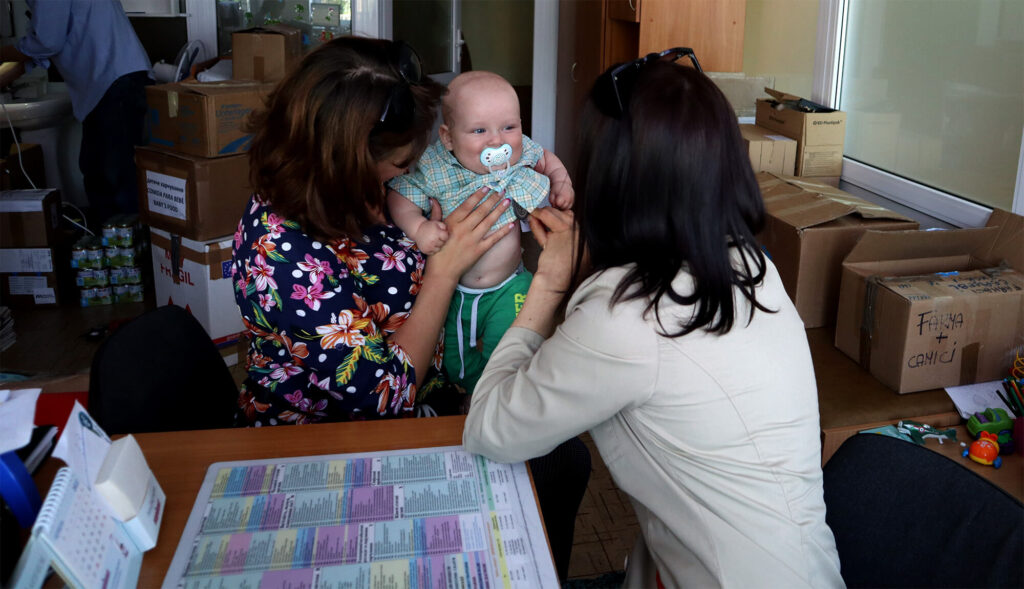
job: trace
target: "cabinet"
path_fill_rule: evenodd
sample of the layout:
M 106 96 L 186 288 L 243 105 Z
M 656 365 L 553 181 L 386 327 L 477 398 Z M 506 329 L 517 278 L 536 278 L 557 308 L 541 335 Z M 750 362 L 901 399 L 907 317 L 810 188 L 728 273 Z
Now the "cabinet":
M 615 63 L 633 60 L 645 54 L 679 46 L 692 48 L 705 72 L 741 72 L 743 67 L 743 47 L 745 0 L 560 0 L 556 96 L 556 151 L 572 172 L 576 160 L 577 119 L 586 95 L 598 75 Z

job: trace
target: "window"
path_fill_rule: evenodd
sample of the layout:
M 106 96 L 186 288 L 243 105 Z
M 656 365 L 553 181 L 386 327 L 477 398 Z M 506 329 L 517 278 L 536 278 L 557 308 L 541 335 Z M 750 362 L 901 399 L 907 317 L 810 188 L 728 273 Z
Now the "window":
M 983 225 L 992 206 L 1024 213 L 1022 146 L 1024 111 L 1024 3 L 1017 0 L 824 0 L 819 18 L 818 56 L 815 74 L 815 97 L 848 112 L 843 179 L 958 226 Z

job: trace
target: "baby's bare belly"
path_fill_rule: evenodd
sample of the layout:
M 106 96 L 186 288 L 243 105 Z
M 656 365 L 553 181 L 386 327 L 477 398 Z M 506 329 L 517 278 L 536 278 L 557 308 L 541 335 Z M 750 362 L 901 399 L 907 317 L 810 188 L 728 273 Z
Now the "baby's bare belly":
M 522 254 L 521 249 L 521 232 L 517 222 L 515 228 L 500 240 L 477 261 L 475 265 L 461 277 L 460 284 L 466 287 L 477 289 L 488 288 L 499 284 L 511 275 L 521 263 Z

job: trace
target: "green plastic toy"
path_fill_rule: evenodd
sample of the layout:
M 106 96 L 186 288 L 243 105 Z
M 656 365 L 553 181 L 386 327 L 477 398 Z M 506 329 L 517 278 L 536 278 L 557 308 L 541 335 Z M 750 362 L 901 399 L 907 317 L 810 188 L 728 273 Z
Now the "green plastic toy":
M 956 442 L 956 430 L 952 428 L 943 430 L 938 429 L 929 425 L 910 420 L 900 420 L 897 425 L 897 430 L 910 437 L 913 442 L 920 445 L 924 445 L 925 439 L 930 438 L 938 439 L 941 445 L 945 439 Z
M 1012 437 L 1013 420 L 1003 408 L 988 408 L 981 412 L 974 413 L 968 420 L 966 424 L 966 428 L 969 434 L 977 439 L 982 431 L 988 432 L 997 436 L 1000 447 L 1008 445 Z

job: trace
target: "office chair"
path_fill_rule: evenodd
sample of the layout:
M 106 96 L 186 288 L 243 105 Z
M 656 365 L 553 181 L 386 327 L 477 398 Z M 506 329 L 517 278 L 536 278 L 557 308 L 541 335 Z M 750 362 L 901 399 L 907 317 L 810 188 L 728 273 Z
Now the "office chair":
M 845 441 L 824 467 L 824 493 L 827 510 L 826 519 L 835 536 L 843 577 L 849 587 L 1024 587 L 1024 505 L 1003 490 L 953 460 L 913 443 L 877 434 L 858 434 Z
M 156 308 L 124 324 L 109 336 L 94 355 L 90 375 L 89 412 L 108 434 L 219 428 L 232 426 L 238 393 L 233 377 L 204 328 L 189 312 L 174 304 Z

